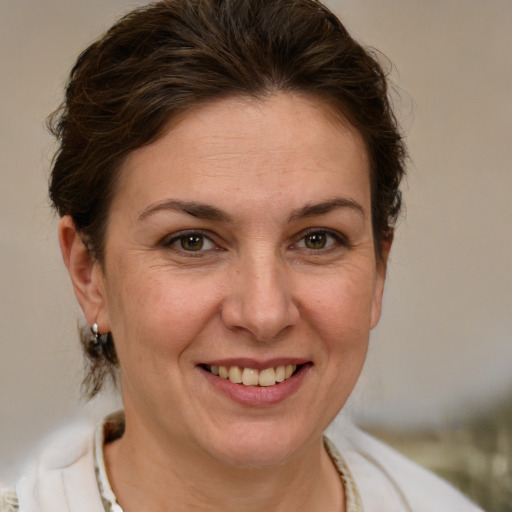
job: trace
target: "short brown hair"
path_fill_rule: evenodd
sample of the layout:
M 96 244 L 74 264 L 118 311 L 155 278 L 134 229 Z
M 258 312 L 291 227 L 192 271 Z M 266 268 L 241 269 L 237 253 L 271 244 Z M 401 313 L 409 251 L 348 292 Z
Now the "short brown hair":
M 401 207 L 400 182 L 404 174 L 405 148 L 388 99 L 386 76 L 376 57 L 353 39 L 336 16 L 317 0 L 164 0 L 133 11 L 121 19 L 102 37 L 81 54 L 71 72 L 64 103 L 50 118 L 49 126 L 61 144 L 54 160 L 49 192 L 54 206 L 60 215 L 70 215 L 99 262 L 103 262 L 105 229 L 120 167 L 129 153 L 156 140 L 174 116 L 213 99 L 241 95 L 260 98 L 275 92 L 305 93 L 324 100 L 359 131 L 365 142 L 371 166 L 372 218 L 376 252 L 380 255 L 381 242 L 390 236 Z M 99 391 L 107 374 L 114 376 L 117 359 L 111 335 L 103 352 L 92 351 L 86 335 L 84 345 L 91 364 L 85 379 L 87 394 L 92 397 Z

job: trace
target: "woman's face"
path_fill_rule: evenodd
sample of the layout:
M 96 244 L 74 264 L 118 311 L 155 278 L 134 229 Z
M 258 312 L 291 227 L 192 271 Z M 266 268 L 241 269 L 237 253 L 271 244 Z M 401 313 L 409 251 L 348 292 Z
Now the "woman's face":
M 258 465 L 282 463 L 316 441 L 346 401 L 360 373 L 367 351 L 369 331 L 378 322 L 386 264 L 376 262 L 372 232 L 368 157 L 357 131 L 329 116 L 327 105 L 298 95 L 280 94 L 261 101 L 239 98 L 217 101 L 187 113 L 157 142 L 133 152 L 124 163 L 107 226 L 104 270 L 95 269 L 100 304 L 94 312 L 85 305 L 86 314 L 99 322 L 101 331 L 112 330 L 120 362 L 121 382 L 128 428 L 137 426 L 168 443 L 195 450 L 231 464 Z

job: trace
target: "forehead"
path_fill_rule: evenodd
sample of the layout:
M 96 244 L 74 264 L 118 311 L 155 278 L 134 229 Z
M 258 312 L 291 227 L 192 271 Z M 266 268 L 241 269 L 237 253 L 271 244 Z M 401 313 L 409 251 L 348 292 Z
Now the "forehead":
M 224 99 L 209 103 L 185 113 L 171 122 L 162 137 L 152 144 L 134 151 L 127 158 L 122 167 L 117 196 L 136 191 L 140 203 L 162 199 L 169 194 L 182 194 L 186 200 L 199 200 L 224 187 L 242 198 L 250 189 L 252 198 L 257 196 L 272 201 L 278 191 L 300 196 L 325 195 L 328 187 L 339 185 L 337 193 L 350 190 L 369 195 L 369 169 L 367 152 L 359 133 L 347 122 L 334 113 L 327 103 L 310 97 L 288 94 L 280 94 L 261 99 L 239 97 Z

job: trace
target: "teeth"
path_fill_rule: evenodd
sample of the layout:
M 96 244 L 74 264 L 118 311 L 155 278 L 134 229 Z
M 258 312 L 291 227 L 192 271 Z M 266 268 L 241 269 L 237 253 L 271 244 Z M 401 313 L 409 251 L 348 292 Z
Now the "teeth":
M 278 366 L 275 370 L 275 378 L 277 382 L 282 382 L 286 379 L 285 366 Z
M 260 386 L 264 386 L 266 387 L 275 385 L 276 381 L 276 377 L 275 372 L 273 368 L 269 368 L 269 369 L 262 370 L 259 375 L 259 379 L 258 382 Z
M 209 367 L 211 373 L 222 378 L 227 379 L 234 383 L 241 384 L 248 386 L 257 386 L 268 387 L 284 381 L 292 376 L 298 366 L 290 364 L 288 365 L 283 365 L 273 368 L 268 368 L 260 371 L 250 368 L 241 368 L 237 366 L 228 367 L 224 366 L 215 366 L 213 365 Z
M 244 368 L 242 376 L 242 383 L 246 386 L 254 386 L 258 385 L 258 371 L 254 369 L 248 368 Z
M 242 370 L 238 367 L 236 366 L 232 366 L 234 367 L 230 367 L 228 375 L 229 375 L 229 380 L 234 383 L 242 383 Z

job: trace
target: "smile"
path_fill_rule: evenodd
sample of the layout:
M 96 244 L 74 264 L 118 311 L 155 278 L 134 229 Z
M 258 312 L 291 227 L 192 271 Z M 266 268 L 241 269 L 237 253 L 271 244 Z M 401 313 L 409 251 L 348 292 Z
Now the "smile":
M 212 374 L 221 378 L 226 379 L 235 384 L 241 384 L 245 386 L 252 386 L 269 387 L 283 382 L 290 378 L 296 371 L 298 367 L 296 364 L 289 364 L 287 365 L 280 365 L 275 367 L 271 367 L 260 370 L 248 367 L 232 366 L 228 366 L 204 365 L 204 368 Z

